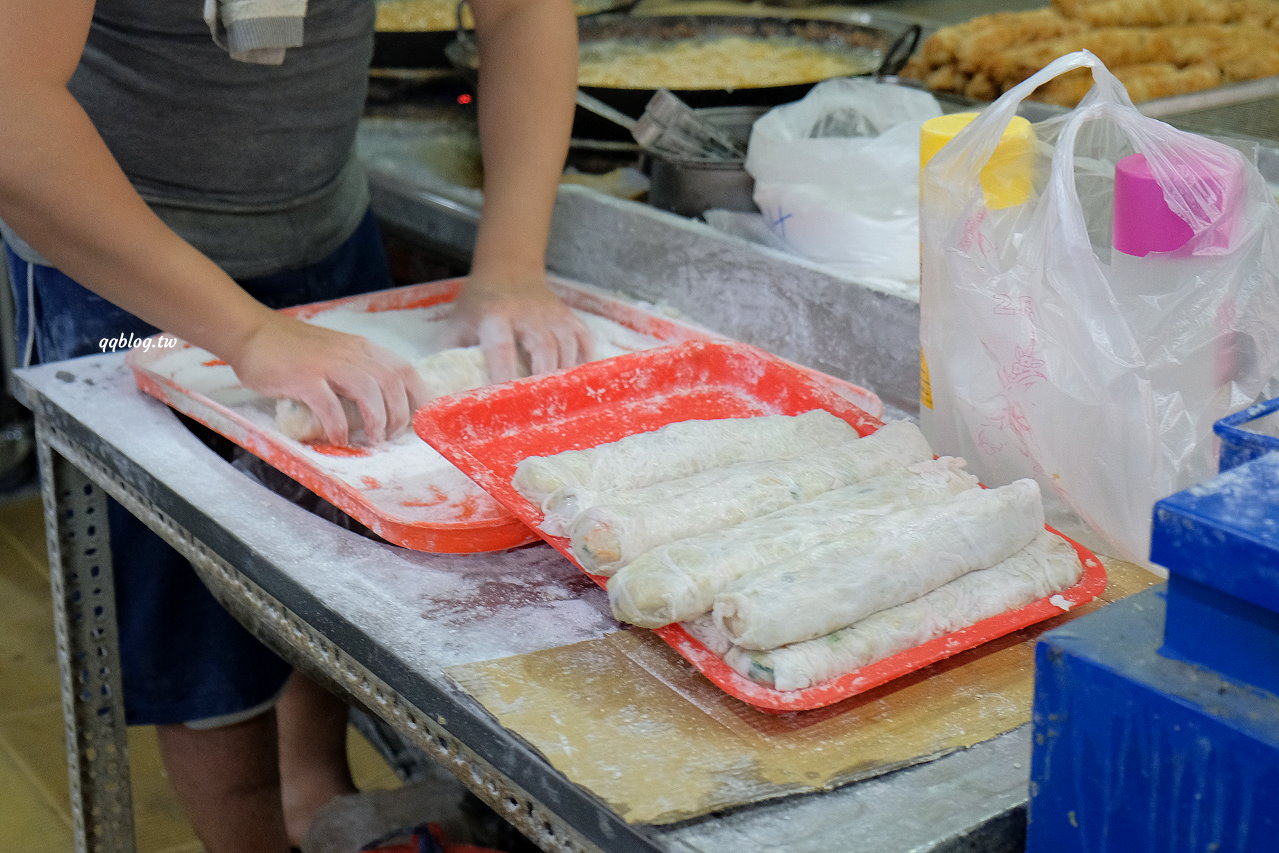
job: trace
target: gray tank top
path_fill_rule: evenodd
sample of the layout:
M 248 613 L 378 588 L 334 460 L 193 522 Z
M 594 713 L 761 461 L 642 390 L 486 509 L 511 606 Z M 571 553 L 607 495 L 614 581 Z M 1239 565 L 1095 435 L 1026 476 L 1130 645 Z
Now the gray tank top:
M 354 155 L 354 141 L 365 98 L 375 9 L 372 0 L 308 0 L 303 47 L 288 49 L 283 65 L 273 66 L 238 62 L 213 42 L 202 16 L 202 0 L 98 0 L 88 41 L 70 88 L 143 198 L 165 222 L 235 277 L 253 276 L 309 264 L 330 253 L 355 229 L 368 203 L 367 185 Z M 4 239 L 29 262 L 42 260 L 6 227 Z

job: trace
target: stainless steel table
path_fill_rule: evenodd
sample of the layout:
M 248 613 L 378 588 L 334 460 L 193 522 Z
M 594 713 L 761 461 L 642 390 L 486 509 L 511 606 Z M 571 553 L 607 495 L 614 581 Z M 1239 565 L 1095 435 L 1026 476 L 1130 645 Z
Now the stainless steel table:
M 744 848 L 800 852 L 848 849 L 883 851 L 1018 850 L 1030 752 L 1025 728 L 935 761 L 826 793 L 796 796 L 666 827 L 633 826 L 557 771 L 445 676 L 449 666 L 568 645 L 616 630 L 604 596 L 551 548 L 537 545 L 489 555 L 439 557 L 379 544 L 321 520 L 247 478 L 206 447 L 165 406 L 135 391 L 121 355 L 112 354 L 26 369 L 18 373 L 18 391 L 35 412 L 49 537 L 77 850 L 124 851 L 134 849 L 113 605 L 113 583 L 104 518 L 104 493 L 116 498 L 192 560 L 201 576 L 229 610 L 287 659 L 383 719 L 407 741 L 437 760 L 480 797 L 548 851 L 665 851 L 726 853 Z M 537 591 L 509 598 L 522 603 L 494 609 L 475 580 L 494 575 Z M 420 602 L 428 595 L 437 600 L 449 589 L 448 620 L 425 615 Z

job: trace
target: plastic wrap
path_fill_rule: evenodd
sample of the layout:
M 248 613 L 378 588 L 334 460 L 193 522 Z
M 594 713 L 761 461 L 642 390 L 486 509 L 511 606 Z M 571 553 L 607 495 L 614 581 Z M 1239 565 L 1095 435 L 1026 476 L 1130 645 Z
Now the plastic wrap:
M 963 492 L 939 504 L 889 515 L 873 527 L 836 538 L 757 572 L 746 582 L 716 597 L 713 612 L 716 624 L 741 648 L 768 649 L 825 635 L 855 623 L 873 613 L 911 601 L 971 571 L 992 566 L 1026 546 L 1044 526 L 1038 486 L 1027 478 L 996 489 L 980 489 Z
M 771 650 L 753 651 L 730 645 L 723 657 L 737 672 L 781 690 L 802 689 L 863 667 L 985 619 L 990 618 L 1072 586 L 1081 574 L 1080 564 L 1070 543 L 1044 530 L 1029 545 L 994 566 L 970 572 L 914 600 L 873 614 L 857 623 L 825 636 Z M 706 625 L 693 630 L 706 643 Z
M 962 460 L 945 457 L 902 468 L 825 494 L 806 503 L 759 518 L 724 531 L 713 531 L 656 547 L 620 569 L 608 582 L 609 601 L 618 619 L 647 628 L 695 619 L 710 611 L 716 596 L 757 570 L 793 556 L 824 541 L 875 525 L 882 517 L 902 509 L 930 505 L 958 492 L 978 487 L 977 480 L 962 470 Z
M 718 467 L 690 477 L 664 481 L 639 490 L 596 493 L 568 527 L 575 555 L 586 570 L 607 576 L 654 547 L 688 536 L 721 529 L 810 500 L 821 494 L 905 465 L 930 459 L 933 452 L 916 425 L 905 420 L 886 424 L 873 434 L 798 455 L 782 456 L 789 449 L 779 445 L 778 458 Z
M 566 451 L 547 457 L 531 457 L 520 462 L 511 483 L 528 500 L 542 505 L 560 489 L 578 487 L 591 489 L 636 487 L 688 475 L 719 465 L 770 458 L 780 445 L 795 453 L 856 437 L 858 432 L 828 412 L 816 410 L 798 415 L 769 415 L 764 417 L 719 419 L 711 427 L 704 421 L 693 420 L 634 435 L 596 447 Z

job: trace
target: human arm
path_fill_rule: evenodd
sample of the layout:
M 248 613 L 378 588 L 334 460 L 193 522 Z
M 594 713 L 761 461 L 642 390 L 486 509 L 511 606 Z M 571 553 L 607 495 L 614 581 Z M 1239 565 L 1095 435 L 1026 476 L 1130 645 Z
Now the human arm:
M 545 254 L 556 190 L 564 163 L 574 107 L 577 60 L 576 17 L 570 0 L 471 0 L 480 52 L 479 128 L 484 166 L 484 201 L 471 270 L 456 303 L 454 319 L 459 328 L 461 343 L 478 343 L 484 348 L 493 380 L 513 378 L 520 349 L 527 353 L 533 374 L 573 365 L 590 356 L 590 335 L 582 323 L 550 289 L 546 281 Z
M 301 400 L 316 413 L 330 441 L 345 443 L 348 431 L 338 396 L 348 397 L 360 407 L 371 440 L 405 426 L 422 387 L 407 365 L 358 337 L 320 329 L 268 309 L 245 293 L 215 264 L 168 229 L 137 195 L 89 118 L 66 88 L 85 44 L 93 11 L 93 0 L 0 0 L 0 215 L 36 249 L 81 284 L 154 325 L 214 353 L 232 365 L 242 383 L 264 394 Z

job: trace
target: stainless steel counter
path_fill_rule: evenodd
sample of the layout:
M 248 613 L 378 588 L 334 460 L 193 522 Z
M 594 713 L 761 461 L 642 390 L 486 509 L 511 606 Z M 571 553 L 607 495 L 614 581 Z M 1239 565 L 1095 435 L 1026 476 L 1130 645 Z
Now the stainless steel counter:
M 747 849 L 816 853 L 838 850 L 1012 853 L 1021 848 L 1029 765 L 1027 727 L 933 761 L 828 792 L 794 796 L 670 826 L 631 825 L 569 779 L 494 719 L 444 672 L 451 666 L 564 646 L 616 631 L 604 594 L 547 545 L 483 555 L 445 556 L 413 552 L 365 539 L 312 515 L 240 474 L 189 432 L 166 406 L 137 392 L 120 353 L 28 368 L 17 373 L 18 392 L 36 414 L 69 751 L 72 808 L 80 851 L 134 850 L 124 731 L 113 611 L 114 586 L 103 514 L 103 494 L 112 495 L 188 557 L 221 602 L 282 656 L 385 721 L 408 743 L 430 756 L 545 849 L 563 851 L 729 853 Z M 493 574 L 538 590 L 494 611 L 478 584 L 456 584 L 458 577 Z M 420 602 L 451 594 L 446 625 L 423 614 Z M 547 601 L 556 608 L 554 620 L 545 620 Z

